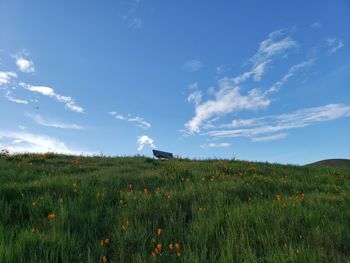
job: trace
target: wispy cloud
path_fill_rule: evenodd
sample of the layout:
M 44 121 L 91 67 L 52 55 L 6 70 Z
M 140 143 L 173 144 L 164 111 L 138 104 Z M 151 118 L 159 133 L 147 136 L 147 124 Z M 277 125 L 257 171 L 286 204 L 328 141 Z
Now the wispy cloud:
M 321 28 L 321 23 L 318 21 L 315 22 L 310 25 L 312 29 L 313 28 L 316 29 L 317 28 Z
M 144 147 L 148 145 L 149 146 L 152 148 L 156 148 L 155 143 L 154 145 L 154 140 L 148 136 L 146 135 L 141 135 L 143 136 L 138 136 L 137 138 L 137 142 L 138 146 L 137 150 L 142 151 Z
M 0 87 L 4 85 L 6 85 L 10 83 L 11 79 L 16 78 L 17 78 L 17 74 L 15 72 L 11 71 L 0 71 Z
M 28 113 L 27 116 L 29 117 L 36 123 L 43 126 L 56 128 L 65 129 L 82 129 L 82 127 L 76 124 L 70 124 L 61 122 L 54 120 L 46 119 L 40 115 L 38 114 L 33 115 Z
M 139 8 L 141 1 L 142 0 L 129 0 L 128 3 L 128 9 L 126 13 L 126 14 L 123 15 L 122 18 L 128 26 L 128 27 L 132 28 L 139 29 L 143 26 L 144 22 L 138 15 L 137 17 L 137 11 Z
M 50 97 L 61 103 L 64 103 L 66 108 L 75 112 L 82 113 L 84 113 L 84 109 L 76 104 L 74 100 L 71 97 L 58 94 L 53 88 L 44 86 L 36 86 L 24 83 L 20 83 L 19 85 L 25 89 L 32 92 L 41 94 L 42 95 Z
M 277 56 L 282 56 L 286 54 L 286 51 L 297 47 L 298 43 L 289 36 L 286 36 L 286 30 L 279 30 L 273 32 L 269 34 L 268 38 L 261 42 L 259 48 L 257 52 L 250 60 L 253 66 L 251 73 L 253 76 L 254 80 L 259 81 L 266 70 L 268 65 L 271 63 L 273 58 Z
M 199 60 L 197 59 L 194 59 L 187 61 L 183 66 L 184 69 L 189 72 L 193 72 L 197 71 L 201 68 L 203 67 L 203 63 Z
M 285 83 L 299 71 L 303 69 L 305 69 L 313 65 L 314 64 L 314 60 L 313 59 L 309 59 L 298 64 L 296 64 L 290 67 L 288 71 L 282 78 L 282 79 L 274 83 L 269 89 L 265 91 L 265 94 L 278 91 Z
M 287 137 L 289 135 L 286 133 L 278 133 L 280 134 L 276 134 L 268 136 L 257 137 L 253 137 L 252 140 L 254 142 L 263 142 L 275 140 L 283 139 Z
M 202 96 L 202 92 L 200 91 L 196 91 L 192 93 L 187 97 L 187 101 L 190 103 L 195 103 L 193 104 L 197 105 L 201 102 Z
M 328 53 L 331 54 L 335 53 L 338 50 L 344 46 L 344 44 L 340 39 L 334 38 L 328 38 L 327 41 L 327 43 L 329 47 Z
M 276 83 L 268 92 L 264 92 L 260 89 L 254 88 L 242 93 L 239 86 L 241 84 L 249 79 L 259 81 L 266 72 L 268 65 L 277 57 L 285 57 L 291 49 L 298 47 L 298 43 L 288 35 L 289 30 L 279 30 L 270 33 L 266 39 L 261 42 L 255 55 L 250 58 L 251 69 L 235 77 L 230 78 L 226 77 L 218 81 L 219 86 L 218 90 L 212 89 L 212 93 L 215 98 L 200 103 L 198 94 L 192 93 L 188 99 L 192 102 L 195 102 L 195 116 L 185 124 L 186 131 L 190 134 L 199 133 L 202 126 L 209 126 L 208 122 L 230 113 L 245 110 L 256 110 L 268 107 L 271 100 L 267 97 L 268 93 L 278 90 L 290 77 L 294 75 L 296 71 L 312 62 L 306 62 L 293 66 L 280 82 Z
M 26 73 L 30 73 L 35 72 L 34 64 L 33 61 L 27 58 L 26 58 L 25 54 L 21 53 L 20 53 L 13 56 L 15 58 L 17 67 L 19 71 Z
M 142 27 L 143 23 L 143 20 L 139 18 L 134 18 L 130 21 L 129 26 L 129 27 L 133 28 L 137 28 L 137 29 Z
M 216 73 L 217 75 L 221 75 L 227 72 L 228 70 L 228 68 L 226 66 L 222 65 L 218 66 L 216 68 Z
M 215 95 L 215 99 L 206 101 L 196 106 L 195 112 L 195 116 L 189 121 L 185 125 L 187 131 L 191 134 L 199 132 L 202 125 L 206 121 L 214 117 L 221 116 L 230 113 L 234 111 L 245 110 L 254 110 L 267 107 L 270 103 L 270 100 L 264 97 L 259 90 L 255 89 L 249 91 L 245 96 L 240 93 L 239 87 L 234 87 L 229 80 L 222 80 L 220 83 L 220 87 L 219 91 Z
M 51 152 L 67 154 L 71 154 L 78 155 L 83 153 L 83 151 L 75 149 L 70 148 L 63 142 L 55 138 L 44 135 L 33 134 L 28 132 L 22 131 L 16 132 L 12 131 L 0 130 L 1 148 L 6 148 L 12 153 L 25 153 L 29 152 L 36 153 L 42 153 Z M 85 154 L 92 154 L 89 152 L 85 152 Z
M 256 137 L 260 135 L 269 134 L 292 129 L 305 127 L 318 124 L 327 121 L 329 121 L 341 118 L 350 117 L 350 105 L 338 104 L 329 104 L 324 106 L 302 109 L 289 114 L 284 114 L 272 116 L 267 116 L 259 118 L 240 120 L 231 124 L 232 129 L 212 130 L 203 134 L 218 138 L 229 137 L 247 137 L 256 138 L 255 141 L 260 141 Z M 240 128 L 239 123 L 242 123 L 241 127 L 246 126 L 247 123 L 252 128 Z M 226 127 L 229 127 L 229 123 Z
M 15 98 L 11 96 L 11 92 L 9 91 L 7 91 L 5 95 L 5 98 L 9 101 L 19 104 L 27 104 L 30 103 L 26 100 L 22 100 Z
M 199 146 L 204 149 L 209 148 L 225 148 L 231 146 L 231 144 L 229 143 L 224 142 L 222 143 L 213 143 L 203 144 Z
M 126 116 L 123 115 L 113 111 L 113 112 L 108 113 L 111 115 L 116 119 L 118 120 L 122 120 L 130 122 L 135 122 L 137 126 L 141 128 L 146 130 L 147 129 L 151 128 L 151 124 L 147 122 L 142 118 L 137 116 L 132 116 L 129 114 Z
M 199 86 L 198 82 L 195 82 L 188 85 L 189 90 L 198 89 Z

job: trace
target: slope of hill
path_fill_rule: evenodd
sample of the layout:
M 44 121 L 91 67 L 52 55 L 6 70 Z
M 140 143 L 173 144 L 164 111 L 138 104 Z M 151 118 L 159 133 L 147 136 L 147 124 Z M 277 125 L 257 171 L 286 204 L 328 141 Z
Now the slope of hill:
M 350 160 L 348 159 L 325 159 L 327 160 L 323 160 L 308 164 L 307 166 L 311 166 L 328 167 L 350 168 Z
M 79 157 L 47 154 L 43 155 L 23 155 L 11 156 L 3 155 L 0 159 L 0 262 L 219 262 L 346 262 L 350 257 L 350 229 L 349 222 L 350 170 L 319 168 L 225 160 L 209 160 L 203 161 L 181 160 L 160 161 L 141 157 L 108 158 L 100 157 Z

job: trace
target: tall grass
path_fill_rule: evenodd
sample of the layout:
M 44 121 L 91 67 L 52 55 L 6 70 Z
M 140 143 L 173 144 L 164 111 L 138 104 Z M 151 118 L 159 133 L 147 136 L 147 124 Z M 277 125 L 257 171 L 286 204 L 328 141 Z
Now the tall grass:
M 0 262 L 182 262 L 350 262 L 350 169 L 315 168 L 228 160 L 181 160 L 159 161 L 142 157 L 109 158 L 105 157 L 82 157 L 47 154 L 43 155 L 2 155 L 0 162 Z

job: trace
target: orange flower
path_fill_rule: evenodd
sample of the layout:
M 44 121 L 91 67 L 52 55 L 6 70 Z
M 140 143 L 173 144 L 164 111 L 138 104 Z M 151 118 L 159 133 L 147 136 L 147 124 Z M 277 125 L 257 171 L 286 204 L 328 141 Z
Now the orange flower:
M 102 247 L 103 245 L 106 246 L 110 244 L 110 239 L 106 238 L 107 239 L 102 239 L 100 243 L 101 243 Z
M 176 256 L 180 257 L 178 256 L 182 255 L 178 252 L 176 254 Z
M 104 255 L 102 258 L 102 260 L 104 263 L 108 262 L 108 260 L 107 256 Z
M 143 191 L 146 195 L 149 191 L 147 188 L 144 188 Z
M 173 244 L 171 242 L 168 246 L 170 250 L 173 250 Z
M 153 252 L 151 253 L 152 257 L 155 257 L 157 255 L 155 254 L 157 253 Z
M 160 252 L 162 248 L 162 245 L 159 243 L 159 245 L 158 243 L 156 247 Z
M 176 249 L 180 249 L 180 244 L 178 243 L 176 243 L 175 246 Z
M 163 229 L 159 228 L 157 230 L 157 236 L 160 236 L 162 230 Z
M 55 219 L 56 218 L 56 214 L 52 213 L 50 214 L 49 214 L 47 218 L 50 219 Z

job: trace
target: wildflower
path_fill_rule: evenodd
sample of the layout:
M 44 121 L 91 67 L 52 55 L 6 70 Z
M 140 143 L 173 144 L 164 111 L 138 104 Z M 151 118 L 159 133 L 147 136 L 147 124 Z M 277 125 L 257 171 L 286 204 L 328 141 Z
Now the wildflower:
M 281 198 L 281 197 L 278 193 L 276 196 L 276 197 L 279 202 Z
M 162 248 L 162 246 L 159 242 L 156 247 L 160 252 Z
M 104 255 L 102 258 L 102 260 L 104 263 L 108 262 L 108 260 L 107 256 Z
M 35 206 L 36 204 L 36 202 L 34 200 L 32 203 L 32 206 Z
M 157 255 L 155 254 L 157 253 L 153 252 L 151 253 L 152 257 L 155 257 Z
M 56 214 L 52 213 L 50 214 L 49 214 L 47 218 L 50 219 L 55 219 L 56 218 Z
M 170 250 L 173 250 L 173 244 L 171 242 L 168 246 Z
M 72 185 L 73 187 L 77 187 L 77 183 L 73 183 Z
M 144 188 L 143 191 L 146 195 L 149 191 L 147 188 Z
M 73 190 L 74 193 L 77 193 L 77 189 L 75 187 Z
M 110 239 L 106 238 L 107 239 L 102 239 L 101 241 L 101 245 L 104 246 L 108 246 L 110 243 Z
M 180 244 L 178 243 L 176 243 L 175 246 L 176 249 L 180 249 Z
M 157 236 L 160 236 L 162 230 L 163 229 L 159 228 L 157 230 Z
M 178 256 L 181 256 L 180 252 L 178 252 L 177 251 L 176 256 L 180 257 Z

